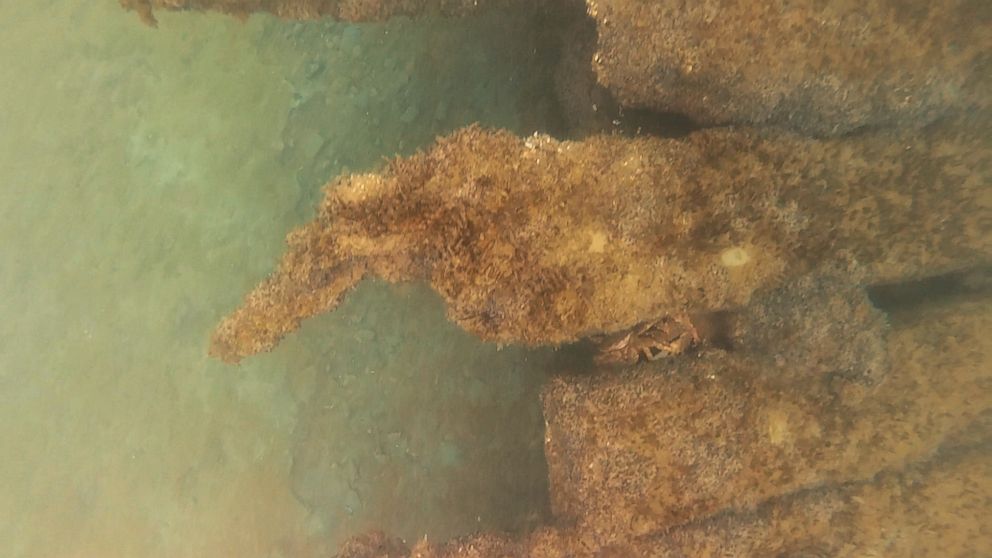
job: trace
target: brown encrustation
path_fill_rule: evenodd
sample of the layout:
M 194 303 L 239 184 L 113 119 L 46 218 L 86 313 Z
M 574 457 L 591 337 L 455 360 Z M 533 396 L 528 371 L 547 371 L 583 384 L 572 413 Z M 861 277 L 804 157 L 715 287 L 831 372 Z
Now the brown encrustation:
M 769 346 L 760 350 L 708 351 L 696 358 L 645 364 L 625 371 L 553 379 L 545 389 L 546 450 L 555 518 L 573 523 L 602 540 L 628 535 L 639 536 L 733 510 L 752 510 L 765 500 L 822 485 L 867 480 L 884 470 L 898 470 L 925 460 L 950 440 L 978 425 L 992 427 L 992 344 L 978 337 L 992 322 L 989 303 L 962 305 L 950 311 L 928 311 L 924 322 L 910 327 L 897 325 L 884 342 L 884 322 L 871 318 L 878 343 L 864 343 L 853 337 L 834 346 L 834 363 L 847 363 L 839 369 L 824 368 L 822 356 L 807 350 L 790 355 L 785 330 L 816 331 L 828 314 L 811 307 L 807 323 L 796 322 L 791 308 L 778 307 L 781 297 L 770 294 L 739 319 L 771 324 L 771 314 L 782 313 L 782 350 Z M 862 295 L 862 302 L 837 307 L 832 322 L 849 325 L 851 336 L 872 332 L 856 316 L 874 311 Z M 892 363 L 883 379 L 873 372 L 885 358 Z M 822 308 L 834 293 L 809 301 Z
M 696 2 L 611 0 L 426 0 L 118 0 L 124 8 L 137 12 L 144 22 L 155 26 L 154 10 L 212 10 L 244 18 L 253 13 L 270 13 L 282 18 L 300 20 L 324 18 L 355 22 L 382 21 L 397 16 L 463 16 L 489 8 L 521 9 L 548 8 L 561 27 L 551 30 L 561 37 L 558 95 L 575 133 L 609 129 L 625 120 L 615 106 L 681 115 L 705 126 L 729 124 L 773 125 L 816 136 L 841 135 L 862 128 L 894 126 L 920 127 L 952 111 L 990 107 L 988 96 L 992 71 L 987 53 L 992 50 L 992 4 L 979 0 L 932 2 L 924 0 L 828 0 L 771 1 L 758 4 L 721 0 L 705 0 Z M 594 71 L 605 90 L 585 77 Z M 592 21 L 574 17 L 584 10 Z
M 525 535 L 479 534 L 440 543 L 424 540 L 395 554 L 376 554 L 360 544 L 346 545 L 341 557 L 406 556 L 421 558 L 771 556 L 982 556 L 992 554 L 992 538 L 986 527 L 992 496 L 992 345 L 987 334 L 992 324 L 992 309 L 987 298 L 936 304 L 896 319 L 885 347 L 894 362 L 890 376 L 874 386 L 827 375 L 809 377 L 803 361 L 786 362 L 784 372 L 775 360 L 752 353 L 708 353 L 697 359 L 649 363 L 623 373 L 601 372 L 591 377 L 560 377 L 545 390 L 544 403 L 549 424 L 546 448 L 555 516 L 554 524 Z M 762 308 L 752 308 L 744 319 L 769 323 L 780 296 L 768 293 Z M 795 323 L 787 310 L 781 323 Z
M 992 156 L 985 118 L 975 116 L 928 127 L 924 132 L 892 131 L 841 139 L 815 140 L 781 132 L 741 128 L 703 130 L 678 140 L 595 136 L 581 142 L 559 142 L 543 135 L 520 139 L 507 132 L 467 128 L 440 139 L 430 150 L 392 161 L 381 173 L 344 176 L 330 182 L 316 219 L 288 235 L 288 250 L 277 270 L 246 297 L 243 305 L 219 325 L 212 337 L 210 353 L 229 362 L 269 349 L 307 317 L 333 309 L 348 290 L 369 273 L 391 281 L 426 280 L 446 301 L 450 318 L 478 337 L 492 342 L 558 345 L 594 335 L 614 333 L 666 315 L 731 308 L 746 304 L 755 290 L 795 279 L 826 264 L 843 269 L 852 283 L 889 281 L 936 274 L 992 260 Z
M 886 471 L 867 480 L 827 485 L 770 500 L 754 510 L 732 512 L 672 530 L 670 534 L 636 538 L 606 546 L 616 556 L 676 557 L 693 556 L 983 556 L 992 552 L 992 540 L 981 518 L 990 511 L 989 496 L 992 492 L 992 464 L 987 437 L 984 444 L 965 448 L 949 448 L 936 454 L 933 458 L 896 471 Z
M 493 533 L 476 534 L 441 543 L 420 540 L 410 548 L 398 539 L 388 539 L 379 533 L 360 536 L 342 546 L 339 558 L 680 558 L 696 556 L 985 556 L 992 552 L 992 543 L 983 520 L 990 510 L 988 496 L 992 491 L 992 465 L 987 446 L 948 450 L 929 462 L 916 464 L 902 471 L 884 472 L 871 480 L 829 485 L 772 499 L 753 511 L 734 511 L 655 534 L 601 542 L 576 527 L 546 527 L 519 538 Z
M 626 107 L 685 114 L 703 125 L 735 124 L 774 125 L 814 135 L 840 135 L 862 127 L 921 126 L 950 110 L 988 104 L 990 67 L 988 54 L 992 49 L 992 3 L 983 1 L 873 0 L 854 2 L 843 0 L 775 0 L 755 3 L 726 0 L 676 1 L 586 0 L 589 15 L 596 21 L 598 40 L 592 63 L 602 84 Z

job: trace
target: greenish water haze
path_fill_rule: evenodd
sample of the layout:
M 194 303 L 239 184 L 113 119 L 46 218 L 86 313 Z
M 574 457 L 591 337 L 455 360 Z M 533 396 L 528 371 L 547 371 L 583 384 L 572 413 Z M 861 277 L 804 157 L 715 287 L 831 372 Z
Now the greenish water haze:
M 398 19 L 387 24 L 352 26 L 330 22 L 295 23 L 257 16 L 243 22 L 212 14 L 160 14 L 159 29 L 146 28 L 112 0 L 0 3 L 0 391 L 0 555 L 14 557 L 79 556 L 319 556 L 348 535 L 376 525 L 407 536 L 445 537 L 475 528 L 514 527 L 543 509 L 538 391 L 547 354 L 495 349 L 475 341 L 446 323 L 440 303 L 426 288 L 371 283 L 357 290 L 339 312 L 312 320 L 275 351 L 231 368 L 205 357 L 209 331 L 278 260 L 286 231 L 309 218 L 321 184 L 341 171 L 373 168 L 383 157 L 423 146 L 437 135 L 473 121 L 523 132 L 548 124 L 547 104 L 526 27 L 494 15 L 457 21 Z

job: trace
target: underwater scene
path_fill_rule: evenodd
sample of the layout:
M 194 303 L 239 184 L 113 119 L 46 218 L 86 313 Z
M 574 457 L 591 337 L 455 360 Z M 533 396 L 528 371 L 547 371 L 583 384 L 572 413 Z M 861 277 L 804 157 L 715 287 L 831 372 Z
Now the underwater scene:
M 0 3 L 0 409 L 0 557 L 491 558 L 787 556 L 992 556 L 992 250 L 992 3 L 969 0 L 770 1 L 566 0 L 42 0 Z

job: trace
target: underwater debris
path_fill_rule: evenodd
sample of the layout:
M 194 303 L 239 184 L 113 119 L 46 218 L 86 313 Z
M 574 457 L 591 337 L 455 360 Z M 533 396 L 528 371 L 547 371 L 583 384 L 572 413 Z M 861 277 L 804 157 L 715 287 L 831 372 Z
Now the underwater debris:
M 597 51 L 591 60 L 600 81 L 624 107 L 685 114 L 703 126 L 731 123 L 772 125 L 816 135 L 839 135 L 864 127 L 924 125 L 950 110 L 962 110 L 975 104 L 988 108 L 991 68 L 987 54 L 992 50 L 992 2 L 931 2 L 927 0 L 870 0 L 858 3 L 810 0 L 751 3 L 731 0 L 675 1 L 587 0 L 588 14 L 597 21 Z
M 852 283 L 895 281 L 950 271 L 992 261 L 992 189 L 992 154 L 986 118 L 971 117 L 932 125 L 926 132 L 888 131 L 841 139 L 816 140 L 778 131 L 740 128 L 703 130 L 677 140 L 596 136 L 580 142 L 565 142 L 538 135 L 523 139 L 506 132 L 469 127 L 442 138 L 428 151 L 392 160 L 382 173 L 342 176 L 329 184 L 315 220 L 288 235 L 288 250 L 277 270 L 246 297 L 243 305 L 219 325 L 212 337 L 210 353 L 230 363 L 271 348 L 305 318 L 334 308 L 349 289 L 369 273 L 391 281 L 426 280 L 445 300 L 450 318 L 473 334 L 491 342 L 554 346 L 598 334 L 614 333 L 668 315 L 726 309 L 746 304 L 754 291 L 796 279 L 826 264 L 842 269 Z

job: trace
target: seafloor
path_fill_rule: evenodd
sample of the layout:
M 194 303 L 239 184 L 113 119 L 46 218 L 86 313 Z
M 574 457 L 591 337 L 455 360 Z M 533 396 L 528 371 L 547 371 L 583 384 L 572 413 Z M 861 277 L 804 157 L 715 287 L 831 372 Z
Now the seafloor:
M 334 173 L 376 165 L 384 157 L 408 152 L 459 126 L 477 121 L 526 133 L 547 124 L 542 73 L 533 69 L 531 31 L 504 17 L 482 16 L 451 21 L 401 19 L 382 24 L 295 23 L 259 16 L 244 22 L 217 15 L 162 15 L 152 31 L 112 1 L 0 3 L 0 247 L 0 554 L 6 557 L 123 556 L 327 556 L 344 537 L 376 525 L 412 537 L 447 537 L 480 528 L 512 528 L 541 518 L 547 506 L 538 395 L 548 351 L 496 350 L 448 324 L 437 296 L 421 286 L 365 285 L 338 314 L 315 320 L 281 352 L 231 368 L 206 356 L 212 327 L 276 261 L 287 229 L 310 218 L 321 185 Z M 321 464 L 320 476 L 294 471 L 293 464 Z M 309 435 L 322 445 L 302 444 Z

